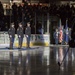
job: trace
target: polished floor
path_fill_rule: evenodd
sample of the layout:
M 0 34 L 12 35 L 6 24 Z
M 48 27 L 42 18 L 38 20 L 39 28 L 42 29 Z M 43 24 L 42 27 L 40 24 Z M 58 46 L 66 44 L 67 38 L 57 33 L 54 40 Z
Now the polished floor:
M 24 48 L 26 49 L 22 48 L 24 49 L 19 49 L 19 50 L 15 48 L 14 50 L 9 50 L 4 48 L 0 48 L 0 75 L 75 75 L 75 49 L 70 48 L 68 51 L 68 46 L 51 46 L 49 47 L 35 47 L 28 49 Z M 60 62 L 60 65 L 57 63 Z

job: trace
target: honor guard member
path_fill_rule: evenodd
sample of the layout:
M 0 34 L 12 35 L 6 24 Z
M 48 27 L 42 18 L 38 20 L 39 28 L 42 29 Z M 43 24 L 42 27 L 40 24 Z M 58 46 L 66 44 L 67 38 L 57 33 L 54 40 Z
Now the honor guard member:
M 58 45 L 58 38 L 59 32 L 57 28 L 54 33 L 54 36 L 55 44 Z
M 15 31 L 14 24 L 12 23 L 8 31 L 10 42 L 10 49 L 13 49 L 13 45 L 15 36 Z
M 30 23 L 28 21 L 27 26 L 25 30 L 25 33 L 27 41 L 27 48 L 30 48 L 30 43 L 31 31 Z
M 18 26 L 17 32 L 19 43 L 19 48 L 23 47 L 22 46 L 23 39 L 24 35 L 23 31 L 23 27 L 21 23 L 19 23 L 19 28 Z

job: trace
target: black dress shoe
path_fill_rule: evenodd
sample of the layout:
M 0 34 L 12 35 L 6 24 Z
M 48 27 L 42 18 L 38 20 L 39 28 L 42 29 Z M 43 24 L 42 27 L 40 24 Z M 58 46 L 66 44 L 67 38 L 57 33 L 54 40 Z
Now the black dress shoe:
M 22 49 L 20 47 L 17 49 Z
M 7 48 L 10 49 L 14 49 L 12 48 Z
M 31 48 L 29 47 L 25 47 L 29 49 Z

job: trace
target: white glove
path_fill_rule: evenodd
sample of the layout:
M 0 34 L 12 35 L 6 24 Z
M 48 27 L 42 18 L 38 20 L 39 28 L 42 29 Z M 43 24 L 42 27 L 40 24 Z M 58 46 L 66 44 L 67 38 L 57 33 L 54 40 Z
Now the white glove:
M 19 37 L 21 37 L 20 34 Z
M 10 39 L 12 36 L 13 35 L 10 35 Z
M 28 37 L 28 35 L 25 36 Z

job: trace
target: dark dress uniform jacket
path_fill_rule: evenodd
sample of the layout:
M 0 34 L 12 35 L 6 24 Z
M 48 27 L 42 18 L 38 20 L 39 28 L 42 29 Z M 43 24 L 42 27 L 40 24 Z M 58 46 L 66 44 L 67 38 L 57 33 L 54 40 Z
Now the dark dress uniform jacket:
M 10 36 L 15 37 L 15 28 L 13 28 L 11 27 L 8 31 L 9 36 L 12 35 Z
M 25 32 L 26 35 L 31 36 L 31 27 L 26 27 Z
M 17 30 L 17 34 L 19 38 L 19 34 L 22 38 L 24 37 L 23 28 L 19 27 Z

